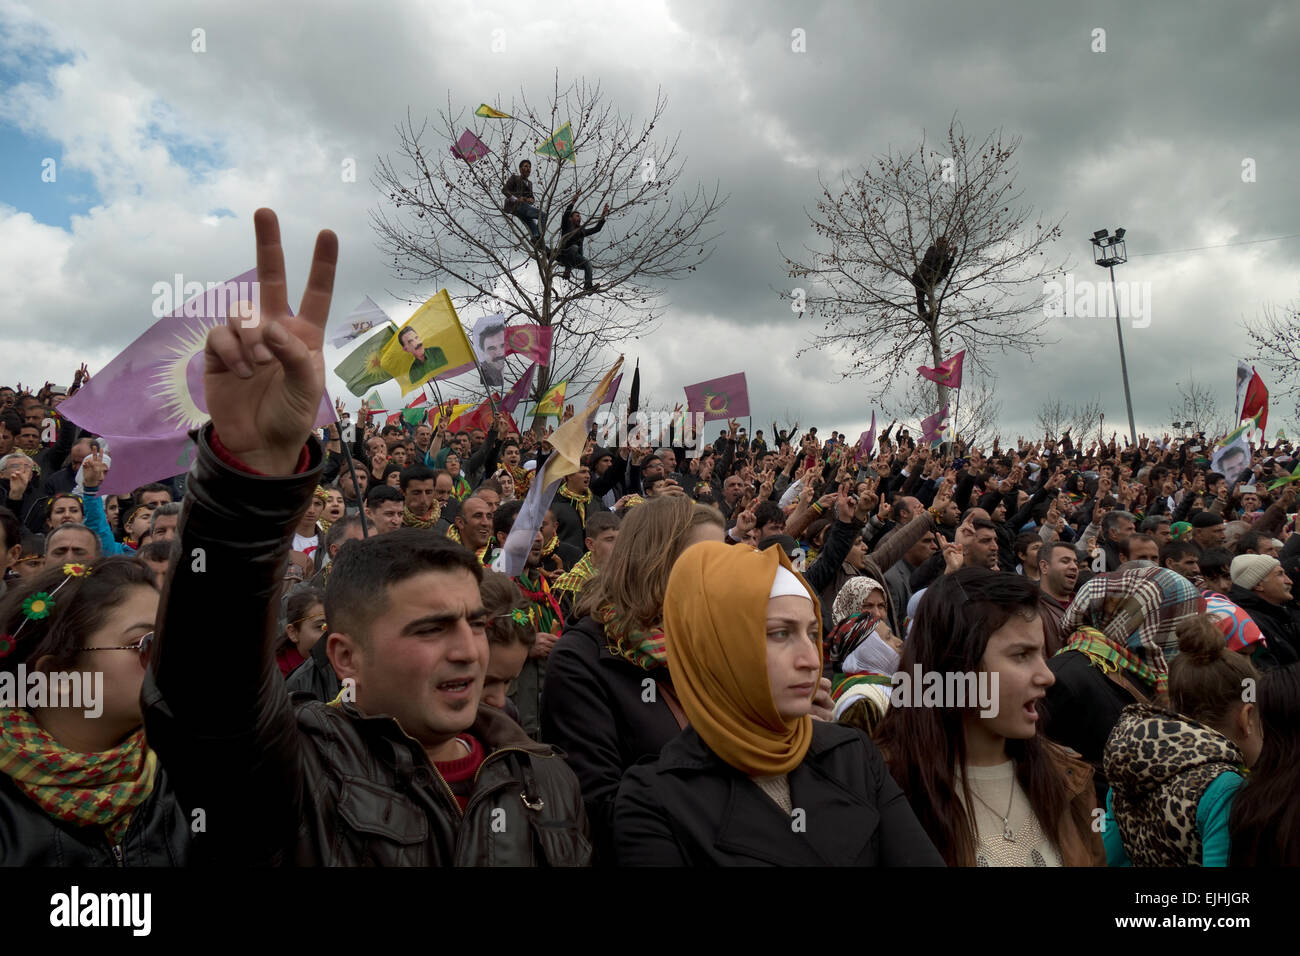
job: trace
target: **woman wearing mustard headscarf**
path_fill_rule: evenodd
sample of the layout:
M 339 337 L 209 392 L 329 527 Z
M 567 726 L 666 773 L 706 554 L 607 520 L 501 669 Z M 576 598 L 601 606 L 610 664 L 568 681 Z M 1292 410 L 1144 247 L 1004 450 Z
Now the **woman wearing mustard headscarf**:
M 778 547 L 760 551 L 707 541 L 688 548 L 672 568 L 664 603 L 664 627 L 669 669 L 690 726 L 664 747 L 658 758 L 637 763 L 624 776 L 614 809 L 614 836 L 619 865 L 942 865 L 942 861 L 889 773 L 877 748 L 856 729 L 812 719 L 811 710 L 821 671 L 821 623 L 818 599 Z

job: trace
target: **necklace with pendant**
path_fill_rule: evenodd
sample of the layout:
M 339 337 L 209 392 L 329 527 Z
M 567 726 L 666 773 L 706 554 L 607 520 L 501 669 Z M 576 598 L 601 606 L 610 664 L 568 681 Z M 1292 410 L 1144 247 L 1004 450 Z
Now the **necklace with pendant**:
M 973 796 L 996 816 L 1001 816 L 1003 824 L 1003 839 L 1008 842 L 1015 843 L 1015 836 L 1009 824 L 1009 817 L 1014 801 L 1016 782 L 1013 774 L 1011 785 L 1011 792 L 1006 813 L 1001 815 L 974 790 L 970 791 Z

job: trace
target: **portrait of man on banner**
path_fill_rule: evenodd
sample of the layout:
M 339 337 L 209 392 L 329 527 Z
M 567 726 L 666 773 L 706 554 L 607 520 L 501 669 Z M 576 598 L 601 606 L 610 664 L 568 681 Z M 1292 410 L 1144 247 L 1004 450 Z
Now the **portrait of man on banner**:
M 1251 464 L 1251 450 L 1243 435 L 1240 439 L 1217 449 L 1214 453 L 1210 464 L 1211 470 L 1222 474 L 1231 485 L 1242 477 Z
M 481 370 L 484 384 L 490 388 L 504 387 L 506 348 L 506 331 L 504 317 L 500 314 L 481 316 L 476 323 L 473 335 L 473 343 Z
M 396 339 L 401 351 L 395 357 L 387 348 L 382 364 L 398 381 L 404 394 L 425 383 L 449 364 L 441 347 L 426 348 L 421 332 L 414 321 L 402 327 Z M 405 362 L 405 369 L 399 368 Z

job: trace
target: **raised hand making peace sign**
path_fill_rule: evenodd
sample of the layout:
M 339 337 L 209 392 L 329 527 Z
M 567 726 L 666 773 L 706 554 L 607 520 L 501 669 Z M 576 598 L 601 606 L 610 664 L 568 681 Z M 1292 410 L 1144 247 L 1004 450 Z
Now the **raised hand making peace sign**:
M 292 475 L 315 419 L 324 387 L 323 334 L 330 307 L 338 250 L 337 236 L 329 229 L 319 232 L 305 291 L 297 315 L 288 315 L 287 282 L 277 217 L 270 209 L 261 208 L 254 215 L 261 310 L 249 328 L 245 320 L 232 316 L 227 325 L 211 329 L 206 344 L 204 378 L 207 404 L 217 433 L 226 449 L 250 467 L 269 475 Z

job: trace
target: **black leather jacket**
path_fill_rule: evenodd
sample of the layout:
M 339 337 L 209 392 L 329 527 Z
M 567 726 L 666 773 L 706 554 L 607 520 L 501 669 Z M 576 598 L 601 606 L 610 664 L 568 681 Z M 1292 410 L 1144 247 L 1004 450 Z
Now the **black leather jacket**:
M 190 851 L 190 825 L 168 783 L 165 773 L 159 769 L 154 790 L 135 813 L 120 844 L 112 845 L 101 828 L 79 826 L 52 817 L 20 791 L 7 775 L 0 773 L 0 866 L 32 866 L 89 867 L 134 866 L 169 867 L 186 865 Z
M 204 808 L 208 829 L 193 842 L 195 855 L 206 862 L 264 865 L 585 865 L 592 856 L 578 782 L 557 751 L 529 740 L 502 712 L 481 705 L 472 731 L 487 751 L 465 814 L 420 745 L 389 716 L 363 714 L 353 704 L 291 703 L 274 658 L 276 596 L 295 525 L 308 506 L 320 473 L 321 447 L 313 436 L 308 471 L 289 477 L 250 476 L 230 468 L 211 451 L 211 424 L 196 435 L 197 450 L 178 531 L 185 560 L 172 573 L 142 694 L 148 738 L 161 758 L 184 809 Z

